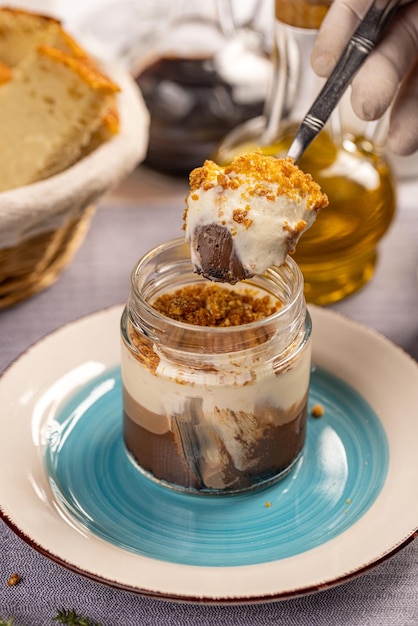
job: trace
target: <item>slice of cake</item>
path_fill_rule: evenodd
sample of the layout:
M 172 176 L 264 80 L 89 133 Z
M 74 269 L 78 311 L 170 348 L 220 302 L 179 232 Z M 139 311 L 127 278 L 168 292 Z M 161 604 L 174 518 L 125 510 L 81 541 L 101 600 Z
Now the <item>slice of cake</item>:
M 88 58 L 88 55 L 62 27 L 61 22 L 51 17 L 32 13 L 24 10 L 6 7 L 0 7 L 0 61 L 11 67 L 18 65 L 24 58 L 30 54 L 40 45 L 49 45 L 75 57 Z
M 4 82 L 0 87 L 0 151 L 2 158 L 0 169 L 0 191 L 11 189 L 44 179 L 68 167 L 76 161 L 87 147 L 112 105 L 118 86 L 98 70 L 94 65 L 47 45 L 40 45 L 14 67 L 12 80 Z
M 115 93 L 118 89 L 101 73 L 96 62 L 64 29 L 60 21 L 50 17 L 15 8 L 0 7 L 0 112 L 2 119 L 0 130 L 0 149 L 9 156 L 0 165 L 0 191 L 45 178 L 65 168 L 109 139 L 119 131 L 119 116 Z M 67 117 L 68 100 L 73 101 L 74 113 L 79 116 L 86 102 L 77 110 L 77 98 L 70 93 L 74 86 L 74 82 L 81 79 L 86 83 L 84 88 L 89 88 L 94 100 L 102 99 L 101 103 L 96 102 L 91 111 L 78 126 L 78 131 L 65 129 Z M 41 160 L 30 169 L 29 164 L 36 155 L 36 149 L 41 145 L 56 150 L 56 155 L 49 154 L 45 161 Z M 56 81 L 63 79 L 62 89 L 51 95 L 52 81 L 46 80 L 45 67 L 57 72 Z M 59 118 L 63 121 L 64 126 L 52 141 L 46 134 L 42 141 L 39 133 L 55 132 Z M 52 114 L 53 119 L 47 120 L 40 119 L 35 124 L 35 115 Z M 70 134 L 71 138 L 70 144 L 64 146 L 59 142 Z M 24 99 L 14 107 L 13 101 L 15 97 Z M 9 128 L 8 123 L 12 110 L 14 119 Z M 98 123 L 97 116 L 98 105 L 102 115 Z M 68 81 L 72 71 L 78 76 Z M 27 134 L 22 143 L 23 128 Z M 22 144 L 27 153 L 21 154 Z M 44 58 L 42 71 L 39 63 Z M 67 57 L 74 59 L 76 63 L 71 63 Z M 9 82 L 7 90 L 1 88 Z M 75 122 L 69 118 L 69 126 Z M 27 89 L 23 84 L 28 79 Z M 77 136 L 81 140 L 77 147 Z M 61 104 L 62 93 L 65 99 Z
M 46 45 L 55 48 L 92 66 L 97 68 L 97 64 L 88 53 L 75 40 L 71 35 L 64 30 L 60 21 L 54 18 L 19 9 L 7 7 L 0 7 L 0 63 L 12 68 L 17 65 L 27 56 L 36 50 L 39 45 Z M 119 118 L 116 99 L 109 99 L 109 105 L 103 116 L 103 124 L 92 136 L 90 151 L 119 131 Z M 0 65 L 0 85 L 5 75 Z

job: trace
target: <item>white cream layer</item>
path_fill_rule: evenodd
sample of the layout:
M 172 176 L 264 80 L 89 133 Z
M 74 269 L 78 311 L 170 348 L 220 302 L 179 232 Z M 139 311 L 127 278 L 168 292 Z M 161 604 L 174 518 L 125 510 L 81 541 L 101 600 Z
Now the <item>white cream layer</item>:
M 316 217 L 316 211 L 307 209 L 306 197 L 297 196 L 294 200 L 286 195 L 277 195 L 274 200 L 248 193 L 250 189 L 254 189 L 255 181 L 250 178 L 237 189 L 225 189 L 219 185 L 206 190 L 202 189 L 194 190 L 187 196 L 186 239 L 191 245 L 191 255 L 194 266 L 201 269 L 200 258 L 194 235 L 197 227 L 212 224 L 218 224 L 227 228 L 233 236 L 235 249 L 244 268 L 251 274 L 261 274 L 269 267 L 273 265 L 279 266 L 283 264 L 287 255 L 295 246 L 302 233 L 312 225 Z M 246 211 L 246 218 L 240 223 L 233 218 L 236 210 Z M 270 185 L 271 189 L 276 193 L 277 185 Z M 300 228 L 303 221 L 306 226 Z
M 234 383 L 225 384 L 223 376 L 202 371 L 194 375 L 194 384 L 186 384 L 179 382 L 183 376 L 180 365 L 177 369 L 162 360 L 156 372 L 151 371 L 139 362 L 131 353 L 123 341 L 121 355 L 122 378 L 125 389 L 136 402 L 148 411 L 162 417 L 154 424 L 137 422 L 150 431 L 162 434 L 170 429 L 169 416 L 173 414 L 182 415 L 192 398 L 202 398 L 202 412 L 207 423 L 216 426 L 219 421 L 219 412 L 226 411 L 254 415 L 257 407 L 264 406 L 290 412 L 281 418 L 281 423 L 285 423 L 295 417 L 289 409 L 300 405 L 308 390 L 311 360 L 310 346 L 307 346 L 287 368 L 277 372 L 273 368 L 252 380 L 248 370 L 237 372 Z

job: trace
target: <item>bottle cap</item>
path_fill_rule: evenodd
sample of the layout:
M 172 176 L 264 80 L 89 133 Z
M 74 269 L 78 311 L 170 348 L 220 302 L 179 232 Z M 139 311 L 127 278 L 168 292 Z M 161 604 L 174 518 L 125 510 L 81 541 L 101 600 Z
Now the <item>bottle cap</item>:
M 332 0 L 275 0 L 275 11 L 276 19 L 292 26 L 309 29 L 317 29 L 319 28 Z

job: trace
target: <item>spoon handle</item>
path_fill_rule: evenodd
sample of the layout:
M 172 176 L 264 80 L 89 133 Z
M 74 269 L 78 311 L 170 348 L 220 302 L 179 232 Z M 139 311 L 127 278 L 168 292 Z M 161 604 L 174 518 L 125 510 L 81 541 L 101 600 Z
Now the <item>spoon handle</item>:
M 362 20 L 348 43 L 336 65 L 299 127 L 296 133 L 287 155 L 298 162 L 303 153 L 322 129 L 345 91 L 354 75 L 375 46 L 394 15 L 401 0 L 375 0 Z

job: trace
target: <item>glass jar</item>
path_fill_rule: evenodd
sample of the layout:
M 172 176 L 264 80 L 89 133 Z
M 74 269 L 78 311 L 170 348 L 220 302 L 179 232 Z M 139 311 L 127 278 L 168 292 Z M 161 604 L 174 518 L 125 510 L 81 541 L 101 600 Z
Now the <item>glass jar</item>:
M 150 132 L 145 164 L 158 171 L 178 176 L 188 176 L 191 170 L 199 166 L 212 155 L 217 145 L 224 135 L 241 123 L 262 113 L 272 72 L 271 43 L 266 22 L 259 19 L 258 3 L 250 2 L 251 15 L 245 15 L 245 22 L 240 21 L 238 7 L 230 0 L 177 0 L 168 4 L 167 13 L 161 21 L 163 25 L 148 46 L 147 52 L 138 56 L 131 69 L 150 112 Z
M 329 205 L 319 213 L 315 223 L 300 239 L 294 256 L 305 278 L 305 298 L 310 302 L 323 305 L 338 301 L 363 287 L 373 276 L 377 259 L 377 245 L 391 224 L 395 211 L 395 191 L 393 177 L 384 153 L 385 120 L 375 123 L 365 123 L 355 116 L 351 106 L 348 90 L 323 130 L 300 159 L 301 169 L 312 174 L 328 197 Z M 298 126 L 315 99 L 323 83 L 314 73 L 310 64 L 310 57 L 320 24 L 331 0 L 276 0 L 276 72 L 264 115 L 241 125 L 224 138 L 213 158 L 221 164 L 226 164 L 237 154 L 259 147 L 266 154 L 281 156 L 286 154 Z
M 194 272 L 190 257 L 190 250 L 183 240 L 172 240 L 153 249 L 138 262 L 132 272 L 130 295 L 121 320 L 121 357 L 124 417 L 123 430 L 127 451 L 140 471 L 161 484 L 190 493 L 207 494 L 227 494 L 245 491 L 270 484 L 289 472 L 302 454 L 305 438 L 311 355 L 311 323 L 303 294 L 303 277 L 296 263 L 289 257 L 283 266 L 269 268 L 265 274 L 234 286 L 234 290 L 247 289 L 281 303 L 281 308 L 263 320 L 230 327 L 203 327 L 177 321 L 159 313 L 151 304 L 159 296 L 190 285 L 208 282 Z

